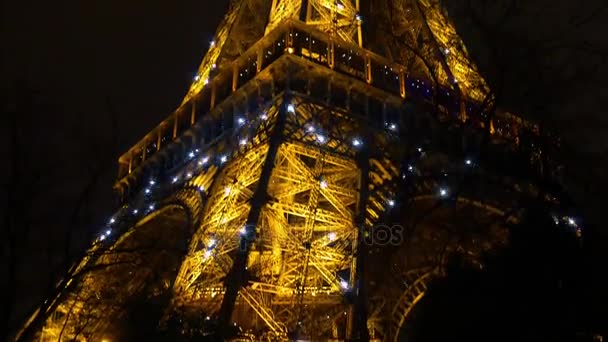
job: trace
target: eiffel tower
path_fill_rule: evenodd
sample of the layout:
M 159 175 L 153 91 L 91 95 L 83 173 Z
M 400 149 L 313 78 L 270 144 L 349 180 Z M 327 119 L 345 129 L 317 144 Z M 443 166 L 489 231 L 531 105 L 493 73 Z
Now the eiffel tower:
M 492 101 L 488 86 L 471 61 L 463 43 L 439 0 L 234 0 L 224 18 L 180 107 L 119 158 L 119 173 L 115 186 L 122 204 L 83 259 L 59 282 L 57 295 L 45 302 L 20 333 L 20 339 L 96 341 L 124 340 L 120 326 L 134 300 L 168 296 L 168 303 L 159 320 L 159 329 L 173 327 L 185 336 L 207 336 L 212 340 L 397 340 L 432 279 L 441 276 L 445 259 L 452 253 L 467 255 L 474 264 L 481 252 L 504 242 L 505 224 L 519 220 L 511 202 L 526 187 L 512 180 L 493 185 L 506 177 L 487 171 L 478 150 L 482 137 L 488 133 L 498 156 L 515 149 L 528 151 L 525 165 L 538 170 L 540 151 L 524 146 L 538 135 L 537 126 L 505 111 L 489 119 L 482 104 Z M 443 230 L 474 219 L 487 225 L 470 243 L 448 241 Z M 465 181 L 470 178 L 488 180 L 481 191 Z M 430 213 L 423 221 L 419 213 Z

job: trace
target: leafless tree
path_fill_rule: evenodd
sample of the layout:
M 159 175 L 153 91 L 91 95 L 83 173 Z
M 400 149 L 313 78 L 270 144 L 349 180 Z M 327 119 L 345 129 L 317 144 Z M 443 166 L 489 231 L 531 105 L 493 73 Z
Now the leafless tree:
M 2 243 L 2 296 L 0 308 L 1 335 L 6 341 L 28 313 L 33 311 L 45 298 L 50 298 L 55 291 L 57 282 L 66 277 L 72 265 L 81 255 L 82 247 L 90 237 L 88 229 L 99 214 L 92 207 L 99 186 L 112 168 L 116 147 L 115 141 L 91 139 L 83 124 L 85 120 L 74 114 L 62 112 L 39 92 L 23 83 L 5 91 L 2 106 L 2 116 L 7 124 L 2 126 L 2 153 L 5 164 L 1 171 L 1 183 L 3 197 L 1 201 L 2 225 L 0 236 Z

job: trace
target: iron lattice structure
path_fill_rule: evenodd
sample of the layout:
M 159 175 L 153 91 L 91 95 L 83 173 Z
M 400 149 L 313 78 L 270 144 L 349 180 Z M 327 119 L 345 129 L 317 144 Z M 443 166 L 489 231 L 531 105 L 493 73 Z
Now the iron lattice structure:
M 117 189 L 124 204 L 84 258 L 59 285 L 61 291 L 42 306 L 20 336 L 38 336 L 42 340 L 96 340 L 120 338 L 119 325 L 134 298 L 149 298 L 170 292 L 170 302 L 161 320 L 161 327 L 193 311 L 201 325 L 197 333 L 216 332 L 215 339 L 228 338 L 231 325 L 243 340 L 340 340 L 349 339 L 396 340 L 413 309 L 425 293 L 429 280 L 441 275 L 443 262 L 452 253 L 460 253 L 472 260 L 505 240 L 504 225 L 518 221 L 514 198 L 536 188 L 528 182 L 486 171 L 477 153 L 484 132 L 490 131 L 497 156 L 515 150 L 526 152 L 525 167 L 538 170 L 540 152 L 527 146 L 522 136 L 536 137 L 535 126 L 506 112 L 487 121 L 479 104 L 492 98 L 487 86 L 469 59 L 467 51 L 437 0 L 366 1 L 362 0 L 233 0 L 181 106 L 119 159 Z M 398 227 L 416 227 L 414 231 L 400 231 Z M 382 225 L 390 222 L 401 224 L 396 228 Z M 463 231 L 459 226 L 484 228 Z

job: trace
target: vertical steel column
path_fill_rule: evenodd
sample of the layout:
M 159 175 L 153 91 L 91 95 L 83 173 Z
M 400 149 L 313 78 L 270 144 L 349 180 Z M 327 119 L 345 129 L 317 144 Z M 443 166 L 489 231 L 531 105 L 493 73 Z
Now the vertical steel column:
M 239 291 L 243 287 L 247 285 L 248 279 L 248 272 L 246 268 L 252 243 L 255 239 L 256 229 L 262 209 L 268 200 L 267 188 L 269 183 L 278 150 L 283 140 L 283 132 L 285 127 L 288 98 L 285 98 L 280 107 L 274 128 L 269 140 L 269 147 L 260 177 L 258 185 L 251 199 L 251 207 L 246 222 L 244 235 L 241 239 L 240 243 L 234 263 L 225 280 L 226 291 L 218 314 L 219 332 L 223 338 L 230 327 L 230 323 L 231 317 Z
M 359 196 L 357 206 L 357 210 L 355 218 L 355 225 L 357 230 L 357 240 L 355 254 L 353 262 L 355 266 L 353 290 L 354 297 L 351 305 L 347 328 L 347 339 L 361 341 L 369 341 L 369 336 L 367 326 L 366 294 L 364 281 L 365 263 L 365 258 L 367 250 L 365 239 L 367 230 L 365 225 L 366 209 L 369 196 L 369 175 L 370 169 L 368 149 L 365 147 L 357 154 L 356 161 L 360 170 L 358 185 Z M 366 140 L 370 147 L 372 144 L 372 138 L 368 136 Z

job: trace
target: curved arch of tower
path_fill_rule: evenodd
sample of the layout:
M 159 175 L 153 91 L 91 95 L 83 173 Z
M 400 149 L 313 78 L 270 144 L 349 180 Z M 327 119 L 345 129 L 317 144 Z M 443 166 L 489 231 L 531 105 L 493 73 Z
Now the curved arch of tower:
M 119 159 L 119 176 L 115 186 L 123 205 L 79 266 L 88 271 L 60 284 L 61 292 L 34 315 L 20 335 L 23 340 L 36 336 L 43 340 L 125 340 L 124 321 L 133 302 L 166 298 L 156 321 L 159 330 L 174 330 L 183 337 L 210 336 L 218 340 L 344 340 L 349 339 L 396 340 L 433 278 L 442 276 L 443 264 L 456 253 L 480 267 L 479 255 L 506 243 L 506 227 L 520 220 L 517 199 L 538 190 L 529 180 L 502 172 L 500 161 L 520 162 L 522 168 L 537 176 L 542 165 L 535 125 L 508 113 L 493 118 L 487 127 L 481 104 L 492 96 L 438 0 L 233 0 L 180 107 Z M 479 154 L 488 133 L 492 153 Z

